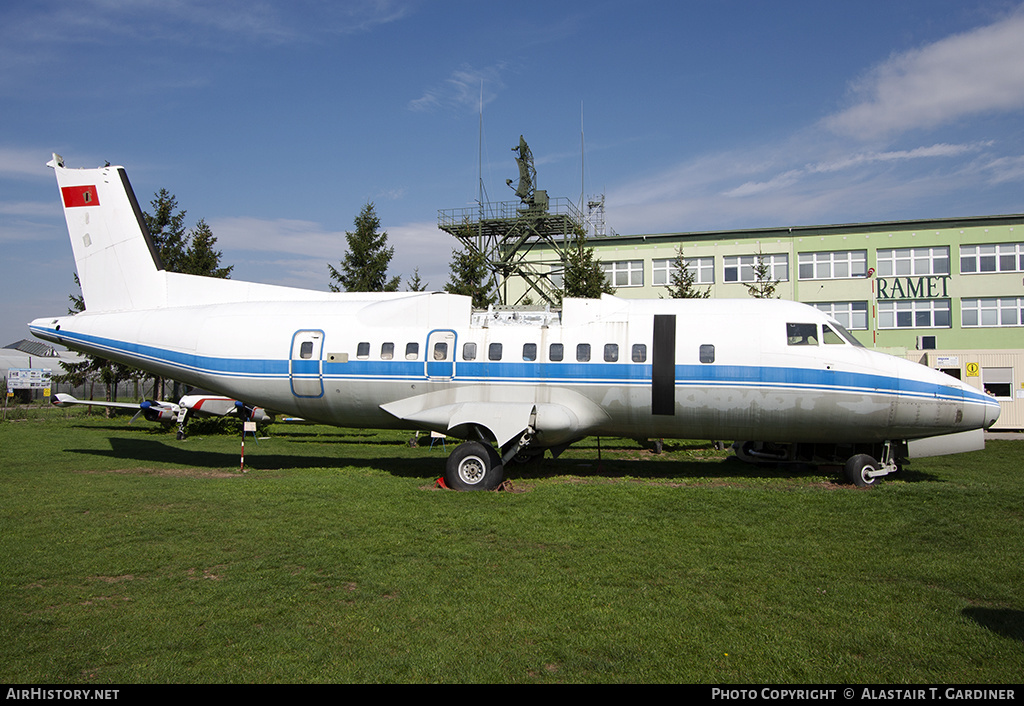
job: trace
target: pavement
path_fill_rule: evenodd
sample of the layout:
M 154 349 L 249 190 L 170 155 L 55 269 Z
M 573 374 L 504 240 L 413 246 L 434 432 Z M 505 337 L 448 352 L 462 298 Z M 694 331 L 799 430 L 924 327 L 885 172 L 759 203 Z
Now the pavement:
M 986 440 L 1024 440 L 1024 433 L 1017 431 L 986 431 L 984 435 Z

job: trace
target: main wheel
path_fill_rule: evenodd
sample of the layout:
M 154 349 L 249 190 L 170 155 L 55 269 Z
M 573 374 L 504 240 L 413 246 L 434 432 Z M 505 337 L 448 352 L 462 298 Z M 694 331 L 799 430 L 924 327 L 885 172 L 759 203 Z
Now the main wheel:
M 848 459 L 844 468 L 844 476 L 847 481 L 858 487 L 867 487 L 876 484 L 878 478 L 869 474 L 878 470 L 879 466 L 878 462 L 870 456 L 865 454 L 857 454 Z
M 461 443 L 449 456 L 446 464 L 445 482 L 448 487 L 457 490 L 493 490 L 500 485 L 504 477 L 503 468 L 500 457 L 492 447 L 475 441 Z

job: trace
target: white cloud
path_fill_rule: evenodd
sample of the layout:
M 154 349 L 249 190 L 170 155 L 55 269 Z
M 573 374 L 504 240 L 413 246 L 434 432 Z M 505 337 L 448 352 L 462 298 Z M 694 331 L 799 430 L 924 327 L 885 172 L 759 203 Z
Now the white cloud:
M 497 92 L 505 86 L 500 77 L 507 68 L 505 64 L 500 63 L 489 67 L 477 68 L 465 65 L 456 70 L 440 85 L 427 89 L 421 97 L 410 101 L 406 107 L 415 112 L 430 112 L 443 108 L 448 108 L 462 111 L 469 110 L 477 111 L 482 101 L 485 106 L 497 97 Z
M 44 151 L 26 148 L 20 148 L 0 147 L 0 177 L 21 178 L 26 176 L 35 177 L 45 177 L 54 173 L 46 165 L 51 155 Z
M 241 279 L 254 279 L 266 283 L 326 290 L 328 279 L 327 263 L 338 266 L 347 248 L 345 231 L 331 231 L 312 221 L 285 219 L 266 220 L 249 217 L 212 219 L 208 221 L 221 249 L 225 252 L 224 263 L 237 265 L 233 277 Z M 440 289 L 446 281 L 451 252 L 458 244 L 451 236 L 439 230 L 435 223 L 411 223 L 395 226 L 381 226 L 388 234 L 388 242 L 395 250 L 389 271 L 391 275 L 402 275 L 402 289 L 417 266 L 423 280 L 429 282 L 432 288 Z M 272 266 L 266 266 L 267 258 L 256 253 L 275 253 L 285 256 L 274 258 Z
M 873 139 L 917 128 L 931 128 L 969 116 L 1024 108 L 1024 11 L 1018 11 L 1007 18 L 991 25 L 946 38 L 920 49 L 896 55 L 874 69 L 852 87 L 859 100 L 854 105 L 827 118 L 823 123 L 834 132 L 863 139 Z

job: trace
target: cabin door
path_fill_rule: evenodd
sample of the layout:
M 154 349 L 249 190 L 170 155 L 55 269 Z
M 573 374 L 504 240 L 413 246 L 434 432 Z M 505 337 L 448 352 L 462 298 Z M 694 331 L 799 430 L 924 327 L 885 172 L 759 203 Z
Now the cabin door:
M 295 332 L 292 339 L 289 366 L 289 374 L 292 392 L 296 397 L 311 398 L 323 397 L 322 363 L 322 356 L 324 333 L 320 330 L 301 330 Z
M 425 359 L 425 373 L 428 379 L 435 380 L 449 380 L 454 376 L 456 333 L 451 330 L 434 330 L 428 336 Z
M 653 415 L 675 416 L 675 381 L 676 315 L 654 315 L 653 328 L 652 353 L 651 410 Z

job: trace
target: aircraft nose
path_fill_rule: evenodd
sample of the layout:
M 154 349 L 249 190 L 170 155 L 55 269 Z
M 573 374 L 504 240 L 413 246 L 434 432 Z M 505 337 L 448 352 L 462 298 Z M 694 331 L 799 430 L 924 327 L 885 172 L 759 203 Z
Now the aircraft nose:
M 991 404 L 986 407 L 984 429 L 989 429 L 997 420 L 1000 415 L 1001 409 L 999 404 Z

